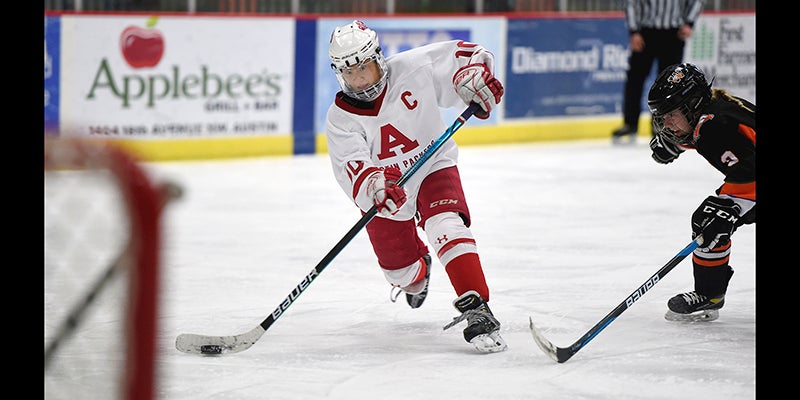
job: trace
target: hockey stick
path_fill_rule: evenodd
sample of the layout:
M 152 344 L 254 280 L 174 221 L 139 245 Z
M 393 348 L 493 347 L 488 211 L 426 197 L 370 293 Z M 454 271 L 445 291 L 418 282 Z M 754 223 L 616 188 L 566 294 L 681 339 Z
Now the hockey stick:
M 555 361 L 559 363 L 563 363 L 567 361 L 604 329 L 628 308 L 641 297 L 665 276 L 669 272 L 698 247 L 697 241 L 692 241 L 666 264 L 647 280 L 621 303 L 580 338 L 569 347 L 558 347 L 554 345 L 547 339 L 542 334 L 534 324 L 532 318 L 530 318 L 530 327 L 534 340 L 542 351 Z
M 67 340 L 81 323 L 87 311 L 107 285 L 116 276 L 118 271 L 127 267 L 124 261 L 127 260 L 127 251 L 123 251 L 110 266 L 108 266 L 90 287 L 89 291 L 82 298 L 71 310 L 58 328 L 57 332 L 45 349 L 44 362 L 45 371 L 47 369 L 52 358 L 60 347 L 61 343 Z
M 372 206 L 326 255 L 302 280 L 276 308 L 258 326 L 247 332 L 238 335 L 228 336 L 214 336 L 194 334 L 180 334 L 176 339 L 176 348 L 184 353 L 203 354 L 237 353 L 250 348 L 297 299 L 310 285 L 336 256 L 377 213 L 377 206 Z M 397 181 L 397 186 L 403 186 L 417 171 L 473 114 L 480 107 L 475 103 L 471 103 L 442 135 L 431 144 L 420 157 Z

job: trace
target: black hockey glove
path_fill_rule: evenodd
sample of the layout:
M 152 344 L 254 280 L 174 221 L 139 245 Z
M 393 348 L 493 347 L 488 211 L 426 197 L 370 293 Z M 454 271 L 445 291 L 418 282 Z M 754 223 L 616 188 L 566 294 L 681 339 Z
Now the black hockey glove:
M 698 247 L 702 250 L 707 251 L 716 247 L 721 246 L 729 242 L 730 237 L 737 227 L 737 222 L 740 216 L 741 208 L 730 199 L 713 196 L 709 196 L 703 202 L 693 213 L 691 222 L 692 228 L 692 239 L 702 236 L 701 240 Z
M 685 150 L 678 146 L 664 139 L 659 135 L 654 135 L 649 144 L 652 151 L 652 158 L 657 162 L 663 164 L 667 164 L 675 160 Z

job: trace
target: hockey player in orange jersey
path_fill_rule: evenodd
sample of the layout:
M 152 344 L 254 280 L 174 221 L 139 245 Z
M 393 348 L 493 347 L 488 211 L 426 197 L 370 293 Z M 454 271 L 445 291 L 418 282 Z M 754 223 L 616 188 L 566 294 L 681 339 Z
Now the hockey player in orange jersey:
M 691 63 L 670 65 L 658 75 L 648 94 L 648 103 L 653 116 L 654 135 L 650 143 L 653 160 L 666 165 L 676 159 L 686 150 L 694 150 L 725 176 L 724 182 L 712 195 L 707 197 L 694 212 L 691 219 L 692 236 L 699 244 L 692 257 L 695 290 L 672 297 L 668 302 L 668 310 L 665 316 L 668 320 L 711 321 L 718 318 L 720 309 L 724 306 L 726 290 L 734 271 L 729 264 L 732 234 L 741 225 L 755 223 L 756 187 L 755 171 L 756 143 L 755 105 L 722 89 L 712 89 L 703 72 Z

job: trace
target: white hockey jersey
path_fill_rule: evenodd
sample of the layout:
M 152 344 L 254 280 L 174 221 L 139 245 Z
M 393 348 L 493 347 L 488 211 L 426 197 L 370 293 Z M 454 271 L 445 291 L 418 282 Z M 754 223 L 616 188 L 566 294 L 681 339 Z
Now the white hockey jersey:
M 475 63 L 485 63 L 493 73 L 494 63 L 492 54 L 478 44 L 454 40 L 429 44 L 387 57 L 388 81 L 383 93 L 373 102 L 367 105 L 344 101 L 341 91 L 327 111 L 326 132 L 328 150 L 334 174 L 340 186 L 361 210 L 368 211 L 373 205 L 372 199 L 365 194 L 364 181 L 378 169 L 394 166 L 404 173 L 449 126 L 443 121 L 440 108 L 465 108 L 467 104 L 457 94 L 452 82 L 453 76 L 460 67 Z M 421 183 L 428 174 L 457 164 L 458 148 L 452 138 L 444 142 L 437 152 L 430 157 L 403 186 L 408 194 L 407 203 L 390 219 L 405 220 L 413 218 L 416 211 L 417 194 Z

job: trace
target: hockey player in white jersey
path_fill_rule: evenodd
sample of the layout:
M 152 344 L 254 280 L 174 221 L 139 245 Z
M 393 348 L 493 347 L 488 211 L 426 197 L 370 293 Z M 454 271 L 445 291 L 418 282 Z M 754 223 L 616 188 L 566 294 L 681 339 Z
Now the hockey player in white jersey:
M 421 227 L 447 274 L 457 296 L 453 303 L 461 314 L 448 327 L 466 318 L 464 338 L 482 352 L 504 351 L 508 346 L 499 333 L 500 324 L 488 307 L 490 293 L 470 226 L 471 221 L 457 166 L 458 149 L 454 141 L 449 138 L 401 188 L 395 182 L 449 126 L 442 119 L 440 108 L 462 108 L 474 101 L 481 106 L 474 116 L 484 120 L 500 101 L 504 91 L 502 84 L 494 76 L 494 56 L 480 45 L 456 40 L 433 43 L 384 58 L 376 32 L 357 20 L 333 30 L 329 49 L 331 66 L 341 87 L 327 113 L 326 136 L 333 171 L 338 183 L 363 213 L 375 205 L 379 213 L 365 226 L 379 265 L 391 287 L 390 297 L 393 301 L 403 292 L 411 309 L 421 307 L 427 295 L 432 263 L 428 248 L 418 235 L 417 226 Z

